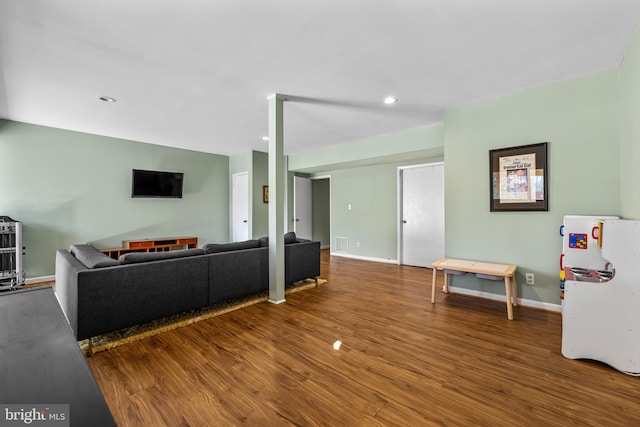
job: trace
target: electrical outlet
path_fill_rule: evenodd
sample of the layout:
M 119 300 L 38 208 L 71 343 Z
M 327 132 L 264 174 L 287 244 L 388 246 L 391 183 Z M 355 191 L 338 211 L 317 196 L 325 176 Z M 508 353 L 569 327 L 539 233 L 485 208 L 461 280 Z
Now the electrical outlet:
M 356 242 L 356 247 L 359 248 L 360 248 L 360 242 Z
M 526 284 L 531 285 L 535 285 L 535 278 L 534 273 L 526 273 L 525 276 L 526 280 Z

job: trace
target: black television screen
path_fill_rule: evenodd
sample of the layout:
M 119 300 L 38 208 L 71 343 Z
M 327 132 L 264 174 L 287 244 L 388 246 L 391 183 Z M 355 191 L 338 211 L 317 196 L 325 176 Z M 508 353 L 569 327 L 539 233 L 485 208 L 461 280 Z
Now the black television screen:
M 132 169 L 132 197 L 137 198 L 147 197 L 164 198 L 182 198 L 183 186 L 183 173 L 154 171 Z

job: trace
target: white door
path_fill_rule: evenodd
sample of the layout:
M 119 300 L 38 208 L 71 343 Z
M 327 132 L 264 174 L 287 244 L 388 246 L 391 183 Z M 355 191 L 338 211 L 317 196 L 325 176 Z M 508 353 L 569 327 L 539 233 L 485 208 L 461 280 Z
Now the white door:
M 248 172 L 236 174 L 232 175 L 232 240 L 235 242 L 249 240 L 249 224 L 248 220 L 249 214 L 249 199 Z
M 297 238 L 312 239 L 312 188 L 311 179 L 302 177 L 294 176 L 294 229 Z
M 426 267 L 430 267 L 433 262 L 444 257 L 444 168 L 442 164 L 408 168 L 401 170 L 401 227 L 401 254 L 400 258 L 402 264 Z

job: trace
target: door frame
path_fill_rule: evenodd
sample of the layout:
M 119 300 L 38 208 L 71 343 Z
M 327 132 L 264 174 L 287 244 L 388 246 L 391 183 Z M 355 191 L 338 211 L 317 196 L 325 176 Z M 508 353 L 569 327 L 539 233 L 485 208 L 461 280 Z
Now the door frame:
M 402 225 L 403 209 L 403 182 L 402 171 L 410 169 L 433 166 L 443 166 L 443 175 L 444 173 L 444 161 L 437 162 L 403 166 L 397 167 L 397 265 L 403 265 L 403 229 Z

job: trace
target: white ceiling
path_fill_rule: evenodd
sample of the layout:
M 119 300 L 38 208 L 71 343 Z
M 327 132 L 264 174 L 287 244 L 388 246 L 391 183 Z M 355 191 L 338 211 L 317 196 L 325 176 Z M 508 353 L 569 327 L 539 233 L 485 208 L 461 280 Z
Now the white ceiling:
M 640 16 L 640 0 L 164 0 L 0 0 L 0 118 L 225 155 L 268 149 L 261 137 L 267 134 L 268 94 L 279 93 L 290 97 L 285 106 L 285 150 L 287 154 L 437 122 L 447 108 L 619 66 Z M 381 103 L 386 95 L 397 95 L 399 103 L 388 107 Z M 104 103 L 97 98 L 107 95 L 117 99 L 116 103 Z

